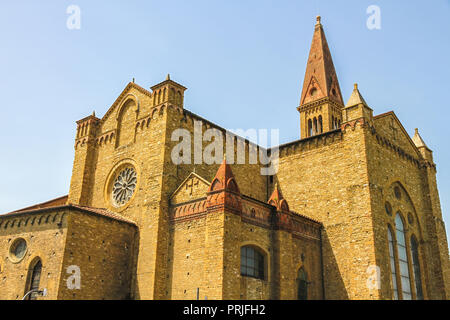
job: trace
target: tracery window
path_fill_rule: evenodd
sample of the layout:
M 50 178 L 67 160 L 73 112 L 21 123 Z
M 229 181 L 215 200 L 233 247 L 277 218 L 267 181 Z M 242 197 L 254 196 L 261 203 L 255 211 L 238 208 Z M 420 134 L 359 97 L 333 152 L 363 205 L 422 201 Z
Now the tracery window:
M 421 279 L 421 274 L 419 258 L 419 254 L 418 243 L 414 235 L 411 238 L 411 252 L 413 268 L 415 283 L 416 294 L 416 298 L 419 300 L 423 300 L 423 291 Z
M 130 200 L 136 188 L 137 182 L 137 175 L 135 170 L 131 167 L 127 167 L 120 172 L 114 182 L 112 190 L 112 196 L 113 204 L 117 207 L 123 206 L 125 204 Z
M 406 248 L 406 242 L 403 219 L 398 212 L 395 220 L 397 245 L 398 257 L 400 273 L 402 296 L 404 300 L 411 300 L 412 298 L 410 279 L 409 270 L 408 260 L 408 256 Z
M 395 253 L 394 248 L 395 248 L 394 244 L 394 240 L 391 228 L 392 227 L 388 226 L 388 232 L 389 252 L 390 260 L 391 276 L 393 288 L 393 296 L 394 300 L 398 300 L 399 298 L 397 284 L 397 269 L 396 264 Z

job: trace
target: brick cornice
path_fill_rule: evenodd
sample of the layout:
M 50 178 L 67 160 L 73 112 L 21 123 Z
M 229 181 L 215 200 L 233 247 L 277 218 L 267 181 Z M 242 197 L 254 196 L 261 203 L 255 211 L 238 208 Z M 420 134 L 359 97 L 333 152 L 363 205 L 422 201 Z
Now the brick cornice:
M 307 103 L 299 106 L 297 109 L 299 112 L 303 112 L 308 110 L 322 105 L 326 103 L 327 103 L 339 109 L 343 109 L 345 107 L 344 106 L 333 100 L 328 97 L 325 97 L 318 100 Z

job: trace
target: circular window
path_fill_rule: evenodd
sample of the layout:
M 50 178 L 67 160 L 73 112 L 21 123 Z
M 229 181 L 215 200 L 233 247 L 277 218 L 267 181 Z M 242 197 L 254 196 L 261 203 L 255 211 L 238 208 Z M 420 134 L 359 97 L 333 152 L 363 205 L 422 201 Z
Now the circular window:
M 400 200 L 402 196 L 401 190 L 400 187 L 398 187 L 398 186 L 394 188 L 394 194 L 396 198 Z
M 316 88 L 312 88 L 310 91 L 310 95 L 313 96 L 315 96 L 317 93 L 317 89 Z
M 385 203 L 385 207 L 386 213 L 390 216 L 392 216 L 392 207 L 390 203 L 388 202 Z
M 123 206 L 130 200 L 134 193 L 137 185 L 137 174 L 133 167 L 127 167 L 121 170 L 114 181 L 112 188 L 112 201 L 115 207 L 119 207 Z
M 408 223 L 411 225 L 415 224 L 414 223 L 414 218 L 411 212 L 409 212 L 407 216 L 408 220 Z
M 14 241 L 10 248 L 10 256 L 12 261 L 14 262 L 18 262 L 22 260 L 25 256 L 27 249 L 27 244 L 25 240 L 21 238 L 19 238 Z

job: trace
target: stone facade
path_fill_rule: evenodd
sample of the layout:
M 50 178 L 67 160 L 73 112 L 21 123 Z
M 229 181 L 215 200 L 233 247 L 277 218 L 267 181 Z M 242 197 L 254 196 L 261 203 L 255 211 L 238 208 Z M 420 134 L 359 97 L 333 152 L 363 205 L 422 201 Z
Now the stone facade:
M 410 283 L 412 299 L 449 299 L 450 283 L 448 247 L 436 182 L 436 169 L 431 152 L 418 133 L 411 139 L 393 112 L 375 116 L 356 87 L 345 106 L 320 18 L 315 29 L 299 106 L 302 139 L 279 147 L 278 172 L 271 176 L 261 175 L 261 163 L 250 164 L 254 148 L 274 153 L 276 149 L 266 150 L 230 133 L 184 108 L 184 87 L 168 78 L 150 91 L 130 82 L 101 119 L 94 114 L 77 122 L 74 163 L 68 196 L 0 216 L 0 281 L 4 290 L 0 291 L 0 299 L 20 299 L 33 285 L 33 271 L 37 261 L 41 261 L 39 288 L 47 288 L 48 295 L 39 299 L 205 299 L 297 299 L 304 293 L 308 299 L 392 299 L 398 287 L 398 298 L 407 298 L 406 282 Z M 212 140 L 201 138 L 207 132 L 233 139 L 233 150 L 223 145 L 213 164 L 198 160 L 196 151 L 207 149 Z M 171 157 L 180 141 L 174 138 L 174 132 L 181 128 L 192 138 L 180 156 L 192 159 L 191 163 L 175 164 Z M 242 248 L 251 248 L 262 261 L 256 276 L 242 272 Z M 70 266 L 79 266 L 81 284 L 79 288 L 70 287 Z M 23 239 L 26 245 L 25 254 L 20 258 L 23 251 L 15 250 L 18 239 Z M 126 200 L 118 205 L 114 197 L 117 189 Z M 242 164 L 235 163 L 241 149 L 247 160 Z M 389 245 L 388 230 L 394 230 L 392 254 Z M 402 234 L 405 238 L 406 257 L 401 253 Z M 403 223 L 403 234 L 397 233 L 399 217 Z M 413 246 L 415 239 L 419 245 L 416 255 Z M 134 174 L 120 175 L 126 169 Z

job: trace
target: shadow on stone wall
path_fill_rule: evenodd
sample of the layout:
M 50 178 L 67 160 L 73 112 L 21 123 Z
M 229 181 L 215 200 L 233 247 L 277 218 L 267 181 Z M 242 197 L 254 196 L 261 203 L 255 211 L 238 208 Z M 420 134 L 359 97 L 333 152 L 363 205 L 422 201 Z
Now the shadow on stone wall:
M 322 230 L 322 247 L 323 267 L 324 291 L 324 300 L 348 300 L 349 298 L 348 293 L 346 288 L 334 253 L 326 230 L 324 227 Z

